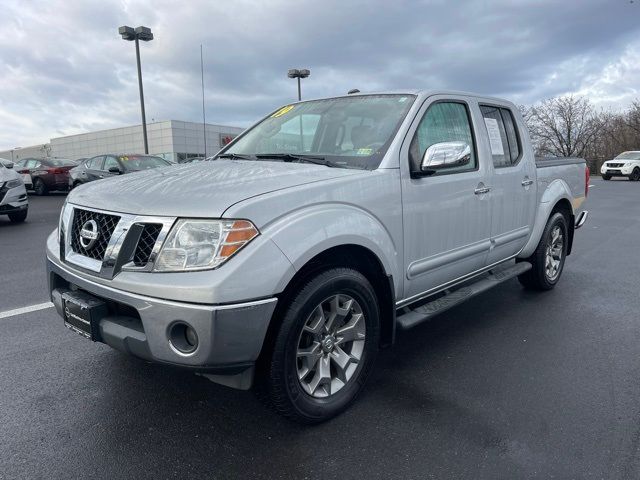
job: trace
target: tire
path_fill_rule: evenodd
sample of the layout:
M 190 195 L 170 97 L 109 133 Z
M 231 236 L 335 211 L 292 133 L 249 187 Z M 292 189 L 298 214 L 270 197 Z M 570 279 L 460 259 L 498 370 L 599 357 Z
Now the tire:
M 303 424 L 311 424 L 323 422 L 341 413 L 356 399 L 372 369 L 378 350 L 380 335 L 380 316 L 378 302 L 374 289 L 366 278 L 358 271 L 348 268 L 334 268 L 320 273 L 308 280 L 289 300 L 282 311 L 282 323 L 274 341 L 273 350 L 263 369 L 262 387 L 268 399 L 277 412 L 290 419 Z M 332 317 L 331 312 L 338 312 L 328 334 L 326 329 Z M 351 332 L 352 341 L 346 341 L 347 335 L 339 336 Z
M 609 175 L 602 175 L 602 179 L 607 181 L 611 179 L 611 176 Z
M 556 212 L 550 217 L 544 230 L 540 241 L 533 255 L 525 260 L 532 264 L 532 269 L 518 277 L 521 284 L 526 288 L 536 290 L 544 291 L 553 289 L 560 279 L 566 258 L 568 243 L 568 233 L 567 220 L 562 213 Z M 554 242 L 555 235 L 558 231 L 561 233 L 559 249 L 558 244 Z M 554 254 L 553 249 L 555 253 L 550 260 L 551 264 L 547 264 L 548 255 Z M 551 246 L 555 244 L 555 249 Z
M 632 172 L 629 177 L 629 180 L 632 181 L 640 181 L 640 168 L 636 167 Z
M 33 186 L 35 194 L 39 196 L 47 195 L 48 191 L 48 190 L 46 186 L 42 180 L 38 178 L 36 178 L 33 182 Z
M 9 220 L 13 223 L 21 223 L 25 221 L 27 217 L 28 212 L 28 208 L 23 211 L 8 214 Z

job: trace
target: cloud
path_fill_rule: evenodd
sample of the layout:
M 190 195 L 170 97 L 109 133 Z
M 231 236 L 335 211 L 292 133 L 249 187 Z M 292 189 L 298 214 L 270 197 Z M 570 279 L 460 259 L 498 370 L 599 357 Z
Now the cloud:
M 134 45 L 119 39 L 118 25 L 146 25 L 152 28 L 156 39 L 141 45 L 147 119 L 201 120 L 200 43 L 204 46 L 207 121 L 244 127 L 277 106 L 295 99 L 295 82 L 285 77 L 288 68 L 311 68 L 311 77 L 303 81 L 303 94 L 305 98 L 342 94 L 353 87 L 365 91 L 411 88 L 441 88 L 466 90 L 506 97 L 519 103 L 530 103 L 555 95 L 573 92 L 588 95 L 598 106 L 622 108 L 635 98 L 640 30 L 636 20 L 640 5 L 621 0 L 586 0 L 577 8 L 574 2 L 540 1 L 337 1 L 260 1 L 212 2 L 208 0 L 139 2 L 109 0 L 84 2 L 3 0 L 5 20 L 0 38 L 0 125 L 0 149 L 46 142 L 50 137 L 139 123 L 139 110 Z

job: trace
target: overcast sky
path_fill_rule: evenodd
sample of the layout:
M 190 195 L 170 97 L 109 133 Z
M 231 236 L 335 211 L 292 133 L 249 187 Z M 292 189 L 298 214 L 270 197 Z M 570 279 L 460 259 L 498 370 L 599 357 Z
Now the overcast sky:
M 200 43 L 204 49 L 207 122 L 245 126 L 273 108 L 296 98 L 295 82 L 285 77 L 288 68 L 310 68 L 312 77 L 303 81 L 303 98 L 342 94 L 355 87 L 363 91 L 410 88 L 442 88 L 466 90 L 505 97 L 520 104 L 571 92 L 588 95 L 599 107 L 621 109 L 640 94 L 640 0 L 520 1 L 439 1 L 425 2 L 394 0 L 342 1 L 213 0 L 163 1 L 0 0 L 3 21 L 0 45 L 0 150 L 46 142 L 52 137 L 140 123 L 134 44 L 122 40 L 117 33 L 118 25 L 150 26 L 156 39 L 141 46 L 147 121 L 173 119 L 201 122 Z

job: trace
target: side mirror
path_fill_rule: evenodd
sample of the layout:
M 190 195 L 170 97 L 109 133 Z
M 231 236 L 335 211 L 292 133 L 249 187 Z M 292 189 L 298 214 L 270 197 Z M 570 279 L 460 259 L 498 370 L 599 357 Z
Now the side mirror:
M 15 168 L 14 167 L 14 163 L 12 162 L 8 162 L 4 164 L 6 168 L 11 169 Z
M 119 167 L 110 167 L 108 170 L 109 173 L 121 174 L 123 173 Z
M 426 150 L 422 160 L 421 167 L 421 172 L 432 172 L 448 168 L 469 165 L 471 162 L 471 146 L 464 142 L 453 141 L 451 142 L 444 142 L 433 144 Z

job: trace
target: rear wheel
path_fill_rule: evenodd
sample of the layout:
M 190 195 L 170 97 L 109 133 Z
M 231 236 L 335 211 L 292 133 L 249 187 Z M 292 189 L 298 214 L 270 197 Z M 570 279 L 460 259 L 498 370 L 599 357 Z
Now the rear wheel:
M 42 180 L 38 178 L 36 178 L 33 183 L 33 185 L 34 191 L 36 195 L 41 196 L 48 194 L 48 190 L 46 186 Z
M 636 167 L 632 172 L 629 177 L 629 180 L 632 181 L 640 181 L 640 168 Z
M 8 216 L 11 222 L 16 223 L 21 223 L 25 221 L 27 217 L 28 211 L 28 209 L 25 209 L 25 210 L 18 212 L 8 214 Z
M 559 212 L 555 212 L 550 218 L 546 226 L 539 244 L 532 256 L 527 259 L 532 265 L 532 269 L 518 277 L 521 284 L 527 288 L 538 290 L 549 290 L 555 287 L 560 278 L 565 261 L 568 244 L 568 234 L 567 221 L 564 215 Z
M 271 403 L 279 413 L 295 421 L 308 424 L 321 422 L 333 417 L 347 408 L 360 392 L 372 368 L 377 353 L 380 333 L 378 300 L 370 283 L 360 272 L 347 268 L 334 268 L 311 278 L 287 304 L 281 326 L 276 338 L 271 357 L 265 370 L 265 386 Z

